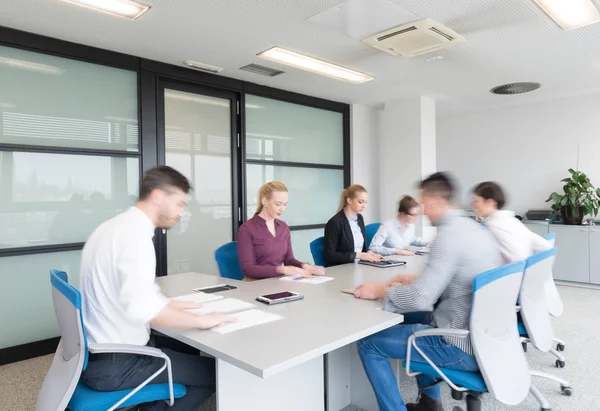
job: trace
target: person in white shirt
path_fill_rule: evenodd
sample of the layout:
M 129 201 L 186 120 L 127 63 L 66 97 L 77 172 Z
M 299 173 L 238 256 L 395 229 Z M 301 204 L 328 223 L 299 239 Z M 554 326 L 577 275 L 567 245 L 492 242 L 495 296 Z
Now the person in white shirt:
M 552 248 L 551 243 L 530 230 L 516 218 L 514 212 L 503 209 L 506 201 L 504 192 L 498 184 L 493 182 L 482 182 L 474 188 L 471 206 L 478 217 L 483 218 L 485 226 L 491 231 L 498 245 L 504 263 L 508 263 L 526 259 L 535 253 L 547 250 Z
M 383 256 L 395 255 L 412 256 L 415 254 L 405 248 L 411 245 L 421 247 L 428 244 L 420 238 L 415 237 L 415 223 L 420 211 L 418 201 L 407 195 L 400 200 L 397 217 L 386 221 L 382 224 L 373 238 L 370 245 L 370 250 Z
M 150 325 L 172 329 L 200 328 L 206 329 L 234 320 L 230 317 L 219 314 L 195 315 L 185 310 L 200 307 L 195 303 L 175 301 L 164 296 L 155 282 L 156 260 L 153 239 L 155 228 L 170 229 L 181 219 L 190 187 L 188 180 L 181 174 L 170 167 L 162 166 L 149 170 L 142 181 L 139 198 L 135 206 L 100 225 L 90 236 L 82 251 L 80 285 L 83 301 L 83 317 L 89 343 L 107 343 L 157 347 L 170 357 L 174 382 L 186 385 L 186 396 L 176 400 L 173 407 L 168 408 L 164 401 L 144 404 L 141 408 L 145 411 L 155 411 L 168 409 L 172 411 L 194 411 L 215 392 L 215 365 L 212 359 L 179 352 L 160 343 L 159 339 L 150 334 Z M 164 365 L 164 359 L 132 354 L 90 354 L 88 366 L 82 374 L 83 382 L 96 391 L 114 391 L 134 388 L 144 381 Z M 168 383 L 168 376 L 165 370 L 150 383 Z

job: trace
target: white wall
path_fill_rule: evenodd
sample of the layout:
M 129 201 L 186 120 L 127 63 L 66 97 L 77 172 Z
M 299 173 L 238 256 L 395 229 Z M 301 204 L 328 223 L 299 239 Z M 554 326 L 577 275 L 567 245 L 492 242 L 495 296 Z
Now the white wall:
M 600 185 L 600 95 L 554 101 L 491 111 L 438 118 L 437 123 L 437 170 L 453 172 L 461 185 L 464 199 L 475 184 L 482 181 L 493 180 L 501 184 L 509 196 L 508 208 L 522 215 L 526 210 L 534 208 L 551 208 L 545 201 L 552 191 L 562 190 L 560 180 L 568 176 L 567 168 L 576 168 L 577 146 L 580 146 L 579 169 L 589 175 L 593 185 Z
M 378 164 L 379 158 L 379 124 L 380 110 L 359 105 L 353 104 L 351 108 L 351 163 L 352 167 L 351 172 L 351 182 L 362 185 L 369 191 L 369 203 L 363 215 L 366 224 L 374 222 L 380 221 L 379 206 L 380 187 L 379 182 L 380 177 Z

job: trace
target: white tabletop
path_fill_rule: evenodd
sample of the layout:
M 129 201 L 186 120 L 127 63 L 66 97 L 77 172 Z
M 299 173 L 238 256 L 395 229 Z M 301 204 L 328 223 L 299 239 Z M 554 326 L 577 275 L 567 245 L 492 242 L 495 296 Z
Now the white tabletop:
M 326 269 L 325 275 L 335 279 L 324 284 L 306 284 L 281 281 L 275 278 L 252 282 L 244 282 L 198 273 L 187 273 L 156 278 L 166 296 L 172 297 L 192 293 L 193 288 L 224 283 L 236 285 L 238 289 L 218 293 L 224 297 L 233 297 L 256 304 L 259 309 L 280 314 L 285 319 L 221 335 L 207 330 L 173 331 L 158 329 L 163 333 L 258 376 L 264 378 L 329 352 L 394 325 L 401 323 L 403 319 L 401 315 L 380 311 L 381 301 L 365 301 L 341 292 L 342 289 L 359 285 L 365 282 L 384 282 L 393 275 L 414 273 L 418 274 L 425 261 L 425 257 L 399 257 L 409 263 L 404 267 L 378 268 L 355 264 L 348 264 Z M 301 293 L 305 296 L 303 300 L 271 306 L 264 305 L 254 300 L 257 296 L 287 290 Z

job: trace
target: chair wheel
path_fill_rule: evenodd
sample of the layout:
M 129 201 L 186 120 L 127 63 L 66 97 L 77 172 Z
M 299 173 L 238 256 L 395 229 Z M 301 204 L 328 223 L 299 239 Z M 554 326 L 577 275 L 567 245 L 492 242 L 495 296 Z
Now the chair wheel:
M 522 342 L 522 347 L 524 352 L 527 352 L 527 344 L 526 342 Z
M 566 364 L 565 361 L 557 360 L 556 359 L 556 363 L 555 363 L 557 368 L 564 368 Z
M 455 400 L 460 401 L 464 400 L 464 392 L 453 390 L 452 389 L 451 395 L 452 393 L 452 398 Z
M 453 406 L 453 411 L 464 411 L 461 407 L 455 406 L 454 408 Z
M 552 411 L 551 408 L 541 408 L 541 411 Z
M 561 386 L 561 391 L 563 395 L 567 396 L 571 396 L 572 394 L 572 388 L 570 387 L 565 386 Z
M 559 351 L 561 351 L 559 352 L 565 351 L 565 345 L 560 343 L 558 345 L 557 343 L 556 350 Z

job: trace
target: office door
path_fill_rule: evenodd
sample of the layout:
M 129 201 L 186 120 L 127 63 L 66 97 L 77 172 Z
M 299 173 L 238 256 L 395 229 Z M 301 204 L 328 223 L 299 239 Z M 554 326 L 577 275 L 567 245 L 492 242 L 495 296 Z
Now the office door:
M 164 111 L 164 119 L 159 118 L 159 126 L 164 136 L 164 164 L 175 168 L 188 178 L 193 188 L 188 197 L 188 204 L 183 219 L 163 236 L 163 242 L 166 235 L 166 270 L 168 274 L 187 272 L 196 272 L 219 275 L 214 256 L 215 249 L 232 240 L 239 220 L 237 198 L 237 179 L 235 175 L 237 159 L 237 97 L 236 93 L 165 82 L 159 88 L 164 104 L 158 111 Z

